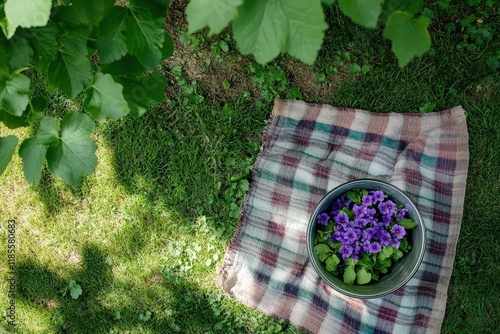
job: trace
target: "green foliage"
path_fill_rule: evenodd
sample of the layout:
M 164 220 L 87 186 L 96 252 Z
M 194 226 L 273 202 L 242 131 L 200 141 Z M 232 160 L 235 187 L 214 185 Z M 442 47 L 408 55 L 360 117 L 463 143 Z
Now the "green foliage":
M 288 53 L 307 64 L 312 64 L 316 59 L 324 38 L 324 32 L 327 28 L 323 6 L 332 6 L 335 0 L 315 0 L 311 1 L 291 0 L 238 0 L 234 1 L 218 0 L 216 6 L 212 1 L 202 0 L 191 0 L 186 9 L 186 13 L 189 27 L 189 34 L 208 26 L 210 35 L 221 32 L 231 21 L 234 38 L 242 54 L 253 54 L 258 63 L 264 64 L 284 53 Z M 423 16 L 414 18 L 423 8 L 423 0 L 339 0 L 338 5 L 343 13 L 359 25 L 372 29 L 377 27 L 381 13 L 386 26 L 383 36 L 393 41 L 393 51 L 401 67 L 405 66 L 413 57 L 422 55 L 430 49 L 430 37 L 427 27 L 431 21 Z
M 77 299 L 81 296 L 82 292 L 82 289 L 80 285 L 76 283 L 76 281 L 75 280 L 71 280 L 69 284 L 66 288 L 63 294 L 64 297 L 68 291 L 69 292 L 72 299 Z
M 3 32 L 0 36 L 0 121 L 10 128 L 29 126 L 38 130 L 36 137 L 25 139 L 19 149 L 23 162 L 26 179 L 31 183 L 38 184 L 45 161 L 50 172 L 75 187 L 81 184 L 83 176 L 93 172 L 96 166 L 95 145 L 89 137 L 95 126 L 94 121 L 78 110 L 66 116 L 61 120 L 60 126 L 57 118 L 43 116 L 48 113 L 46 101 L 32 93 L 32 79 L 47 74 L 48 82 L 42 80 L 45 89 L 52 93 L 58 90 L 75 102 L 77 110 L 83 109 L 99 121 L 109 118 L 119 118 L 129 114 L 136 117 L 144 114 L 150 103 L 163 100 L 166 80 L 162 75 L 153 71 L 143 75 L 148 70 L 155 70 L 163 59 L 167 58 L 173 53 L 173 42 L 163 29 L 169 1 L 153 0 L 144 1 L 131 0 L 124 6 L 117 6 L 113 0 L 79 0 L 56 2 L 49 0 L 1 0 L 0 8 L 0 22 Z M 6 145 L 2 151 L 2 168 L 6 158 L 12 157 Z
M 0 173 L 4 173 L 3 172 L 7 166 L 11 159 L 17 145 L 17 139 L 15 136 L 11 135 L 10 136 L 4 137 L 0 137 Z

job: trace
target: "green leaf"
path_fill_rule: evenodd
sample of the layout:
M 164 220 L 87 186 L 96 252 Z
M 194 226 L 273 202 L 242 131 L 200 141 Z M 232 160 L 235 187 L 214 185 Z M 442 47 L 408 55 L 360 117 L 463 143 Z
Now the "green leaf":
M 130 77 L 134 78 L 139 76 L 146 71 L 146 68 L 133 56 L 127 54 L 120 59 L 111 63 L 102 65 L 101 70 L 104 73 L 108 73 L 112 75 L 116 81 L 116 77 Z
M 36 69 L 40 72 L 46 72 L 50 63 L 56 59 L 58 46 L 57 39 L 60 32 L 58 27 L 54 23 L 50 22 L 45 27 L 33 28 L 28 31 L 30 35 L 30 42 L 34 52 L 33 58 L 32 59 Z
M 164 60 L 171 57 L 173 54 L 174 50 L 174 46 L 173 41 L 171 37 L 168 33 L 165 33 L 164 38 L 162 49 L 161 51 L 162 55 L 162 60 Z
M 346 195 L 348 198 L 348 199 L 357 204 L 361 204 L 361 197 L 359 193 L 359 191 L 354 191 L 348 191 L 346 194 Z M 359 68 L 359 65 L 358 66 Z
M 372 277 L 371 273 L 367 272 L 367 270 L 363 267 L 362 267 L 357 271 L 356 276 L 356 283 L 361 285 L 366 284 L 370 282 Z
M 56 60 L 48 67 L 48 74 L 50 82 L 58 88 L 69 97 L 74 98 L 85 88 L 90 84 L 92 76 L 91 73 L 91 64 L 89 59 L 87 56 L 87 49 L 85 40 L 71 36 L 66 36 L 62 42 L 61 48 L 58 50 Z
M 114 6 L 115 0 L 71 0 L 72 6 L 78 15 L 79 21 L 85 24 L 90 24 L 95 23 L 100 21 L 106 12 L 108 10 Z
M 16 147 L 18 142 L 17 137 L 13 135 L 10 135 L 6 137 L 0 137 L 0 174 L 2 174 L 5 170 L 8 164 L 11 160 Z
M 99 54 L 99 58 L 104 65 L 120 59 L 127 54 L 127 46 L 124 32 L 126 28 L 126 18 L 128 14 L 128 10 L 126 8 L 118 7 L 113 7 L 102 21 L 99 28 L 100 30 L 100 35 L 96 42 L 97 49 Z
M 41 120 L 39 128 L 37 132 L 37 139 L 40 144 L 50 144 L 55 140 L 59 138 L 59 125 L 57 121 L 52 117 L 47 116 Z
M 316 254 L 317 254 L 320 261 L 324 262 L 333 252 L 329 246 L 325 244 L 319 244 L 314 247 L 314 249 Z
M 21 116 L 26 108 L 28 104 L 28 93 L 31 83 L 30 79 L 26 76 L 20 73 L 16 73 L 10 77 L 7 81 L 0 81 L 0 110 L 4 110 L 14 116 Z
M 336 271 L 337 267 L 337 266 L 340 262 L 340 259 L 334 254 L 333 254 L 326 260 L 325 264 L 328 271 L 332 272 Z
M 130 0 L 129 8 L 130 14 L 126 16 L 125 20 L 126 28 L 124 32 L 126 39 L 127 48 L 129 53 L 133 55 L 148 69 L 153 69 L 157 67 L 162 59 L 162 50 L 164 39 L 164 21 L 166 14 L 166 9 L 162 6 L 155 3 L 138 0 Z
M 27 126 L 28 122 L 29 108 L 27 108 L 24 113 L 20 116 L 14 116 L 2 110 L 0 110 L 0 122 L 3 122 L 4 125 L 10 129 L 15 129 L 21 127 Z
M 26 28 L 44 26 L 46 25 L 49 19 L 52 6 L 52 0 L 6 0 L 4 7 L 5 14 L 8 24 L 8 31 L 7 38 L 11 38 L 14 34 L 17 27 L 22 27 Z
M 356 274 L 354 269 L 354 265 L 347 265 L 344 270 L 343 279 L 346 284 L 353 284 L 356 278 Z
M 394 0 L 386 0 L 384 3 L 384 8 L 387 12 L 391 13 L 397 11 L 402 11 L 407 12 L 413 15 L 421 11 L 424 5 L 424 1 L 422 0 L 412 0 L 408 1 Z
M 403 255 L 403 254 L 399 249 L 395 249 L 391 257 L 391 259 L 392 259 L 397 262 Z
M 307 64 L 312 64 L 316 58 L 324 37 L 324 31 L 327 27 L 322 6 L 320 0 L 305 1 L 299 0 L 258 0 L 254 1 L 246 1 L 238 10 L 238 15 L 233 22 L 234 37 L 240 50 L 244 54 L 252 53 L 258 63 L 266 63 L 278 56 L 282 52 L 287 52 Z
M 27 39 L 14 34 L 12 38 L 5 43 L 7 62 L 11 74 L 18 70 L 27 66 L 29 63 L 33 54 L 33 50 L 29 44 Z
M 188 23 L 188 33 L 191 34 L 207 26 L 210 28 L 209 36 L 220 33 L 237 15 L 237 8 L 243 4 L 243 0 L 191 0 L 186 8 L 186 16 Z
M 47 152 L 47 159 L 49 171 L 53 174 L 74 187 L 76 187 L 81 183 L 83 176 L 93 172 L 97 163 L 97 158 L 95 154 L 96 149 L 96 145 L 90 138 L 90 133 L 94 130 L 95 125 L 91 118 L 84 114 L 77 112 L 72 112 L 64 117 L 61 123 L 61 135 L 59 139 L 51 143 Z
M 117 80 L 124 86 L 123 94 L 130 108 L 130 114 L 134 117 L 139 117 L 147 111 L 147 109 L 152 102 L 161 102 L 164 98 L 164 93 L 167 83 L 166 78 L 158 72 L 154 72 L 139 80 L 124 78 L 120 78 Z
M 110 74 L 106 74 L 98 73 L 95 77 L 93 82 L 90 87 L 85 93 L 85 98 L 82 106 L 97 120 L 101 120 L 108 116 L 112 118 L 119 118 L 127 115 L 130 111 L 128 104 L 123 95 L 123 86 L 120 84 L 115 82 Z
M 367 28 L 376 28 L 379 16 L 381 12 L 382 8 L 383 0 L 339 0 L 339 4 L 340 8 L 344 14 L 353 20 L 354 22 Z
M 403 67 L 415 56 L 421 56 L 430 49 L 431 44 L 431 40 L 429 32 L 427 28 L 431 21 L 426 17 L 413 18 L 410 13 L 400 11 L 396 11 L 389 16 L 383 34 L 384 37 L 392 41 L 392 50 L 397 57 L 399 66 Z
M 406 229 L 412 229 L 416 227 L 417 225 L 417 223 L 410 219 L 406 218 L 395 223 L 400 225 Z
M 378 261 L 383 261 L 391 256 L 393 253 L 394 248 L 391 246 L 386 246 L 381 249 L 377 256 Z
M 81 286 L 78 284 L 73 280 L 71 280 L 67 288 L 69 291 L 72 298 L 76 300 L 76 298 L 77 300 L 82 293 L 82 291 Z
M 35 138 L 30 138 L 24 140 L 20 147 L 19 152 L 23 162 L 23 169 L 26 180 L 30 183 L 39 184 L 41 176 L 42 167 L 46 157 L 47 150 L 47 146 L 42 144 Z
M 332 4 L 336 1 L 334 0 L 321 0 L 322 3 L 327 6 L 334 5 Z

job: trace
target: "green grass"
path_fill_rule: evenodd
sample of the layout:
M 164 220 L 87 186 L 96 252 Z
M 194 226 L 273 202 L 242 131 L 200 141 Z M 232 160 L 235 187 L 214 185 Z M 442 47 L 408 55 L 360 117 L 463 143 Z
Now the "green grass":
M 172 80 L 167 101 L 153 107 L 140 119 L 129 118 L 101 123 L 93 136 L 99 147 L 97 170 L 76 190 L 45 173 L 39 186 L 29 186 L 24 179 L 20 159 L 16 156 L 0 179 L 0 231 L 5 236 L 7 219 L 17 220 L 17 328 L 8 327 L 3 320 L 0 329 L 14 333 L 202 333 L 210 332 L 247 333 L 300 333 L 293 326 L 245 307 L 221 294 L 215 284 L 216 273 L 234 230 L 250 168 L 258 152 L 261 136 L 271 109 L 270 96 L 284 97 L 296 94 L 293 84 L 276 69 L 291 59 L 282 57 L 273 64 L 273 71 L 260 70 L 252 74 L 244 67 L 235 69 L 254 77 L 263 95 L 242 93 L 240 98 L 223 102 L 192 83 L 184 72 L 167 76 Z M 461 104 L 467 111 L 471 153 L 463 220 L 442 333 L 495 333 L 500 315 L 500 242 L 500 206 L 496 200 L 500 195 L 500 113 L 499 72 L 486 64 L 486 59 L 500 49 L 500 41 L 492 39 L 471 52 L 456 49 L 464 41 L 459 22 L 473 12 L 490 23 L 494 33 L 498 34 L 498 12 L 483 6 L 470 7 L 463 2 L 456 13 L 435 21 L 432 27 L 433 51 L 400 70 L 380 30 L 368 31 L 351 23 L 335 10 L 328 13 L 331 27 L 317 63 L 306 69 L 313 74 L 324 73 L 326 82 L 318 87 L 330 87 L 326 98 L 315 98 L 317 102 L 382 112 L 416 112 L 437 111 Z M 74 107 L 60 95 L 51 95 L 51 112 L 59 115 Z M 72 279 L 82 287 L 83 294 L 75 301 L 64 291 Z M 7 291 L 7 262 L 1 261 L 1 291 Z M 10 132 L 26 138 L 30 130 L 9 131 L 0 127 L 0 136 Z M 350 73 L 355 64 L 370 66 L 367 73 Z M 3 292 L 0 296 L 2 309 L 9 301 Z M 444 32 L 449 22 L 457 26 L 453 32 Z M 6 248 L 0 247 L 0 258 L 7 259 Z M 226 62 L 235 55 L 230 53 L 220 55 Z M 329 73 L 328 65 L 337 68 L 337 73 Z M 151 311 L 150 319 L 143 317 Z

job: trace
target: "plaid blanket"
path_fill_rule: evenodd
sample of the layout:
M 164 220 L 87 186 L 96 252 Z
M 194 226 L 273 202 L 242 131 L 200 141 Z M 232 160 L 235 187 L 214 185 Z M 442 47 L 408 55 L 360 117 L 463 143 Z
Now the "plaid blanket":
M 418 114 L 376 113 L 294 101 L 277 100 L 264 139 L 261 153 L 254 167 L 252 186 L 246 198 L 237 229 L 226 255 L 217 279 L 224 292 L 246 305 L 287 321 L 310 333 L 439 333 L 445 313 L 448 287 L 450 280 L 462 216 L 469 156 L 467 127 L 463 108 L 457 107 L 437 113 Z M 379 179 L 390 183 L 405 191 L 418 207 L 424 219 L 428 238 L 426 253 L 418 272 L 405 286 L 383 298 L 363 300 L 344 296 L 328 286 L 315 271 L 308 258 L 305 235 L 309 217 L 316 205 L 327 191 L 347 181 L 366 177 Z

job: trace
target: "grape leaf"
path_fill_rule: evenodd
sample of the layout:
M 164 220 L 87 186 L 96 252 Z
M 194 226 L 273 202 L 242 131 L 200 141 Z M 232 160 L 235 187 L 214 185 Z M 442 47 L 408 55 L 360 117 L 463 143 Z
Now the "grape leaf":
M 33 51 L 28 42 L 26 38 L 15 35 L 5 44 L 7 61 L 11 73 L 14 73 L 15 71 L 27 66 L 29 63 L 33 54 Z
M 258 0 L 254 1 L 246 1 L 238 10 L 238 15 L 233 22 L 234 37 L 242 54 L 252 53 L 258 63 L 266 63 L 278 56 L 282 52 L 288 52 L 293 56 L 308 64 L 313 63 L 321 46 L 327 25 L 325 21 L 323 9 L 320 0 L 315 0 L 306 2 L 301 0 Z
M 72 112 L 64 117 L 60 124 L 61 132 L 61 136 L 56 140 L 51 143 L 47 152 L 47 160 L 49 171 L 53 174 L 74 187 L 76 187 L 81 183 L 83 176 L 93 172 L 97 163 L 97 158 L 95 154 L 96 149 L 96 145 L 90 138 L 90 133 L 95 129 L 95 124 L 89 116 L 78 112 Z
M 10 135 L 6 137 L 0 137 L 0 174 L 2 174 L 5 170 L 8 164 L 11 160 L 14 152 L 17 145 L 17 137 L 13 135 Z
M 15 116 L 21 116 L 26 108 L 28 104 L 28 93 L 30 86 L 31 82 L 28 77 L 20 73 L 16 73 L 10 77 L 7 81 L 0 81 L 0 110 L 3 110 Z
M 128 11 L 126 8 L 114 7 L 108 13 L 105 18 L 101 22 L 99 29 L 100 29 L 100 35 L 97 40 L 96 43 L 100 59 L 103 64 L 107 64 L 120 59 L 127 54 L 127 46 L 123 32 L 126 26 L 125 19 L 128 15 Z
M 23 113 L 21 116 L 14 116 L 2 110 L 0 110 L 0 120 L 4 125 L 10 129 L 15 129 L 21 127 L 27 126 L 28 125 L 27 118 L 28 120 L 29 110 L 29 106 Z
M 164 76 L 157 72 L 153 72 L 140 80 L 125 78 L 121 78 L 117 80 L 124 86 L 124 96 L 130 108 L 130 114 L 134 117 L 138 117 L 145 113 L 151 102 L 161 102 L 164 98 L 164 92 L 167 82 Z
M 79 19 L 79 22 L 86 24 L 99 22 L 102 18 L 108 9 L 112 8 L 116 0 L 71 0 L 72 6 Z
M 426 17 L 422 16 L 416 19 L 411 17 L 413 16 L 407 12 L 397 11 L 389 15 L 383 34 L 384 38 L 390 39 L 392 42 L 392 50 L 397 57 L 399 66 L 403 67 L 415 56 L 421 56 L 430 49 L 431 44 L 431 40 L 429 32 L 427 28 L 431 21 Z
M 357 271 L 356 276 L 356 283 L 362 285 L 362 284 L 366 284 L 370 282 L 372 277 L 371 273 L 367 272 L 365 268 L 363 267 L 362 267 Z
M 59 138 L 59 125 L 57 121 L 52 117 L 47 116 L 42 119 L 40 123 L 40 126 L 37 132 L 37 141 L 41 144 L 49 144 L 55 140 Z
M 191 34 L 201 29 L 206 26 L 210 28 L 209 36 L 220 33 L 237 15 L 237 8 L 243 4 L 243 0 L 191 0 L 186 8 L 186 16 L 188 23 L 188 33 Z
M 157 67 L 162 59 L 162 54 L 161 50 L 164 42 L 164 18 L 166 14 L 166 9 L 162 5 L 136 0 L 130 0 L 129 10 L 130 14 L 126 16 L 125 21 L 127 29 L 124 32 L 126 39 L 127 48 L 129 53 L 137 57 L 142 64 L 148 69 L 153 69 Z
M 40 72 L 46 72 L 50 63 L 56 59 L 58 46 L 57 42 L 57 38 L 60 33 L 58 27 L 54 23 L 50 22 L 46 25 L 48 26 L 37 28 L 33 28 L 29 30 L 30 36 L 30 43 L 32 47 L 34 52 L 33 61 L 36 69 Z
M 90 84 L 92 76 L 91 73 L 91 64 L 89 59 L 87 56 L 87 49 L 85 40 L 71 36 L 66 36 L 62 42 L 61 48 L 57 51 L 57 57 L 55 61 L 51 63 L 48 69 L 48 74 L 51 84 L 56 85 L 60 90 L 71 98 L 75 98 L 78 94 L 80 92 Z
M 340 8 L 344 14 L 353 20 L 354 22 L 367 28 L 376 28 L 379 16 L 381 12 L 382 8 L 383 0 L 339 0 L 339 4 Z
M 41 172 L 43 164 L 45 160 L 47 151 L 47 146 L 42 144 L 35 138 L 29 138 L 24 140 L 20 147 L 19 152 L 23 162 L 23 169 L 26 180 L 30 183 L 39 184 L 41 176 Z
M 52 6 L 52 0 L 6 0 L 4 7 L 5 15 L 8 23 L 7 28 L 8 33 L 6 36 L 10 39 L 14 34 L 17 27 L 22 27 L 26 28 L 44 26 L 46 25 L 49 19 Z
M 95 77 L 93 82 L 90 87 L 85 93 L 85 98 L 82 106 L 95 118 L 98 120 L 102 120 L 106 115 L 112 118 L 119 118 L 124 116 L 130 112 L 129 106 L 123 95 L 123 86 L 113 80 L 113 77 L 109 74 L 98 73 Z

